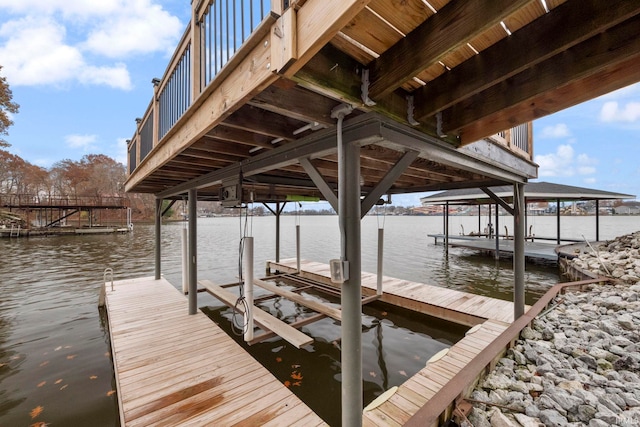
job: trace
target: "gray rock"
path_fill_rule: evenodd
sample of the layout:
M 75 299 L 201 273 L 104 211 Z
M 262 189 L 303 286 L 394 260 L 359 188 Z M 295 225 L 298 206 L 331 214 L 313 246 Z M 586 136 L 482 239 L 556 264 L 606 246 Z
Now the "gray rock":
M 516 413 L 515 412 L 514 417 L 519 424 L 523 427 L 540 427 L 541 423 L 535 418 L 526 415 L 524 414 Z
M 640 400 L 635 397 L 632 393 L 623 393 L 622 396 L 625 402 L 626 406 L 633 407 L 640 407 Z
M 633 317 L 629 314 L 626 313 L 619 316 L 618 315 L 617 321 L 620 327 L 627 330 L 634 330 L 636 327 L 634 323 Z
M 524 340 L 525 339 L 537 340 L 541 338 L 541 334 L 527 326 L 521 332 L 521 336 Z
M 567 426 L 568 422 L 567 418 L 558 412 L 554 410 L 550 409 L 544 409 L 539 413 L 539 418 L 545 426 L 550 427 L 554 427 Z
M 597 360 L 592 356 L 588 354 L 583 354 L 579 356 L 578 355 L 577 359 L 585 363 L 590 369 L 595 370 L 598 368 Z
M 539 407 L 536 405 L 530 405 L 526 407 L 525 412 L 526 415 L 533 418 L 538 418 L 541 411 Z
M 502 412 L 498 411 L 494 411 L 490 419 L 490 423 L 492 427 L 516 427 L 514 423 L 509 420 Z
M 505 375 L 501 373 L 495 374 L 490 374 L 483 382 L 482 385 L 483 388 L 492 390 L 503 389 L 507 389 L 511 384 L 511 379 Z
M 510 354 L 513 358 L 516 364 L 521 365 L 526 365 L 527 363 L 527 359 L 524 355 L 524 354 L 519 351 L 514 349 L 510 349 Z
M 610 423 L 609 425 L 607 422 L 597 419 L 591 419 L 589 422 L 588 426 L 591 427 L 610 427 Z
M 468 416 L 469 421 L 471 422 L 474 427 L 491 427 L 491 424 L 489 420 L 488 416 L 486 412 L 480 409 L 474 407 L 470 414 Z
M 558 389 L 552 394 L 549 396 L 562 407 L 565 411 L 570 412 L 576 412 L 579 405 L 583 403 L 583 401 L 577 397 L 571 395 L 566 391 L 562 389 Z
M 588 405 L 579 405 L 577 409 L 577 419 L 581 421 L 586 423 L 593 419 L 596 413 L 597 413 L 597 409 L 595 407 Z

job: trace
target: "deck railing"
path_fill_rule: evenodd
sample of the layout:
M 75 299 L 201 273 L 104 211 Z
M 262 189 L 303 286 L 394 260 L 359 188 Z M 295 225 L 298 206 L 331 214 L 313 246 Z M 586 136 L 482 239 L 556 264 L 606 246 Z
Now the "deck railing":
M 197 24 L 200 28 L 201 46 L 200 58 L 201 70 L 201 90 L 205 88 L 215 77 L 258 26 L 271 10 L 271 0 L 219 0 L 211 3 L 204 9 Z
M 12 208 L 29 207 L 37 206 L 40 207 L 50 207 L 54 208 L 61 207 L 123 207 L 121 208 L 129 207 L 129 201 L 127 197 L 109 196 L 66 196 L 27 194 L 0 194 L 0 206 Z
M 200 2 L 192 2 L 196 22 L 190 22 L 176 50 L 162 79 L 153 79 L 154 89 L 154 96 L 143 119 L 139 120 L 136 132 L 128 144 L 128 171 L 131 175 L 145 158 L 171 131 L 203 92 L 212 85 L 226 65 L 239 56 L 242 47 L 249 44 L 250 36 L 258 30 L 267 17 L 276 13 L 281 13 L 288 1 L 276 0 L 204 0 Z
M 507 130 L 499 132 L 489 138 L 490 140 L 506 147 L 510 150 L 531 160 L 533 159 L 532 123 L 528 122 Z

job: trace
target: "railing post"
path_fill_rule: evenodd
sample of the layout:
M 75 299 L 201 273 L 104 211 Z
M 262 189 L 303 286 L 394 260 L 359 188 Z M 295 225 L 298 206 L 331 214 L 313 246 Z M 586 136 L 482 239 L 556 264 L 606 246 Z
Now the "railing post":
M 199 2 L 192 2 L 191 34 L 191 62 L 190 67 L 191 91 L 191 98 L 192 102 L 197 98 L 200 93 L 201 83 L 201 38 L 198 14 L 198 6 Z
M 151 114 L 153 118 L 152 143 L 152 148 L 158 144 L 159 134 L 160 119 L 159 108 L 159 93 L 160 83 L 156 84 L 154 79 L 153 86 L 153 90 L 154 92 L 152 102 L 152 110 Z M 138 145 L 138 150 L 140 150 L 140 144 L 136 144 Z M 138 163 L 140 163 L 140 159 L 138 159 Z M 140 138 L 138 135 L 138 141 Z

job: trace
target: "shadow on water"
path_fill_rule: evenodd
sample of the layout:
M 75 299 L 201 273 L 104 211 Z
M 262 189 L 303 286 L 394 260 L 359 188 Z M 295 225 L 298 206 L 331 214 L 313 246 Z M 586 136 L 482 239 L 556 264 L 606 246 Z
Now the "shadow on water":
M 469 328 L 380 302 L 364 305 L 362 321 L 363 399 L 365 405 L 391 387 L 401 384 L 424 367 L 427 360 L 434 354 L 458 341 Z M 339 321 L 326 318 L 301 328 L 304 333 L 314 338 L 314 342 L 300 350 L 277 337 L 251 346 L 244 344 L 241 337 L 232 331 L 232 310 L 224 306 L 209 306 L 201 309 L 248 351 L 280 381 L 289 388 L 330 425 L 339 425 L 341 421 L 341 342 Z M 260 308 L 288 322 L 300 320 L 312 314 L 307 309 L 282 298 L 278 297 L 260 302 Z M 319 301 L 326 305 L 338 307 L 339 299 L 311 291 L 304 291 L 300 294 L 309 299 Z M 281 282 L 281 286 L 291 290 L 296 288 Z M 260 290 L 255 297 L 264 293 Z

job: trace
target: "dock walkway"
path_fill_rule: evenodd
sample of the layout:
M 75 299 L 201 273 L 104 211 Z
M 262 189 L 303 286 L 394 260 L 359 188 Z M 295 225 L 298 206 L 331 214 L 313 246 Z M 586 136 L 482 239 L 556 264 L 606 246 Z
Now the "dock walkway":
M 114 291 L 108 283 L 106 287 L 106 303 L 121 422 L 123 426 L 179 425 L 278 425 L 316 426 L 325 424 L 316 414 L 202 312 L 188 316 L 187 299 L 165 279 L 141 278 L 114 282 Z
M 449 246 L 466 248 L 486 252 L 495 253 L 496 246 L 495 239 L 491 238 L 487 238 L 470 236 L 466 236 L 448 235 Z M 558 255 L 555 251 L 557 245 L 548 243 L 534 242 L 525 241 L 524 247 L 525 257 L 554 261 L 557 261 Z M 514 250 L 514 245 L 513 240 L 507 239 L 499 239 L 499 252 L 509 254 L 513 254 Z M 444 241 L 444 234 L 429 234 L 428 236 L 434 238 L 437 245 L 439 239 Z
M 509 323 L 513 321 L 514 310 L 512 302 L 469 293 L 432 285 L 383 276 L 383 294 L 380 300 L 447 320 L 470 326 L 474 326 L 483 322 L 488 319 Z M 301 259 L 301 276 L 327 284 L 331 285 L 329 265 Z M 269 260 L 268 265 L 272 270 L 277 270 L 289 273 L 297 272 L 296 259 L 285 259 L 278 263 Z M 376 274 L 363 272 L 362 277 L 363 294 L 372 295 L 376 294 L 377 278 Z

